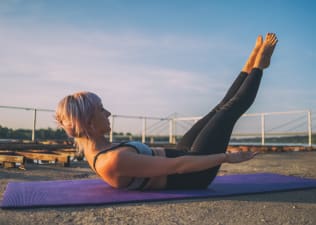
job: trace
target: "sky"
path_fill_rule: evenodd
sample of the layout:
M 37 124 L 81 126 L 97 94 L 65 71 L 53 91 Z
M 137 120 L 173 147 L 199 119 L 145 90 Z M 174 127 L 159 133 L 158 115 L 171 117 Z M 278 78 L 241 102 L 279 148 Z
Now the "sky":
M 25 0 L 2 0 L 0 4 L 0 105 L 50 109 L 54 110 L 61 99 L 68 94 L 80 91 L 93 91 L 101 97 L 104 105 L 112 114 L 163 117 L 175 114 L 182 116 L 203 116 L 220 100 L 229 86 L 242 68 L 254 45 L 257 35 L 275 31 L 279 40 L 270 67 L 265 71 L 260 89 L 256 101 L 247 113 L 288 111 L 297 110 L 316 110 L 315 95 L 316 76 L 314 66 L 316 62 L 316 46 L 315 42 L 316 30 L 316 2 L 311 0 L 268 0 L 264 1 L 254 0 L 208 0 L 161 0 L 157 1 L 139 0 L 96 0 L 92 1 L 76 0 L 63 1 Z M 32 119 L 26 119 L 21 113 L 0 108 L 0 125 L 23 127 L 25 122 L 32 123 Z M 53 122 L 53 117 L 44 116 Z

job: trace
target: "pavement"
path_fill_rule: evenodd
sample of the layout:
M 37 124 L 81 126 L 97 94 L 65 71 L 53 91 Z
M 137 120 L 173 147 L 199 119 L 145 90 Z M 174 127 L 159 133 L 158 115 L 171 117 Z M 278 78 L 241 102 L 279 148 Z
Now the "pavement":
M 307 225 L 316 225 L 316 189 L 305 190 L 227 197 L 170 201 L 153 202 L 96 206 L 61 207 L 0 210 L 0 225 L 7 225 L 22 224 L 26 225 L 47 224 L 80 224 L 84 225 L 113 224 L 135 224 L 139 225 L 146 224 L 167 224 L 194 224 L 201 225 L 205 224 L 224 225 L 248 225 L 267 224 L 276 225 L 280 224 Z M 259 154 L 256 158 L 250 161 L 238 164 L 223 164 L 218 175 L 231 174 L 253 173 L 270 172 L 316 179 L 316 151 L 300 151 L 298 152 L 279 152 Z M 26 181 L 72 179 L 85 179 L 97 177 L 88 166 L 86 162 L 80 162 L 72 162 L 70 167 L 63 167 L 59 165 L 46 165 L 26 164 L 26 171 L 15 168 L 8 169 L 0 168 L 0 200 L 8 182 L 13 181 Z

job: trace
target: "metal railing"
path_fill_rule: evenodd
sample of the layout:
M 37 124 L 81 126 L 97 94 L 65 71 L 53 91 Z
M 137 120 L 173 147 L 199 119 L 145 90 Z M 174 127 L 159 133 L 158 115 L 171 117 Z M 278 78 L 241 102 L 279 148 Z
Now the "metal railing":
M 232 137 L 260 137 L 261 141 L 260 145 L 265 145 L 267 137 L 298 136 L 307 136 L 307 145 L 312 146 L 312 114 L 310 110 L 301 110 L 299 111 L 277 112 L 268 112 L 260 113 L 244 114 L 241 118 L 251 117 L 255 117 L 259 118 L 260 122 L 259 128 L 259 132 L 255 132 L 247 133 L 239 131 L 234 131 Z M 185 132 L 197 121 L 202 117 L 182 117 L 164 118 L 128 116 L 114 115 L 112 118 L 112 130 L 110 136 L 110 140 L 113 141 L 114 139 L 113 132 L 116 130 L 120 130 L 120 128 L 114 126 L 116 121 L 122 118 L 129 118 L 138 119 L 142 120 L 141 141 L 145 143 L 146 137 L 148 136 L 147 127 L 148 129 L 147 122 L 149 119 L 153 120 L 168 121 L 168 128 L 165 130 L 168 130 L 169 142 L 171 144 L 176 144 L 178 138 Z M 303 119 L 307 120 L 300 126 L 301 130 L 276 131 L 272 132 L 273 128 L 269 130 L 267 128 L 267 116 L 283 116 L 286 115 L 303 115 Z M 188 127 L 179 132 L 178 125 L 182 122 L 191 122 Z
M 36 130 L 37 118 L 37 114 L 39 111 L 46 112 L 54 112 L 54 110 L 47 109 L 33 108 L 24 107 L 8 106 L 0 106 L 0 108 L 7 109 L 13 109 L 20 110 L 33 111 L 33 118 L 32 135 L 32 141 L 33 143 L 36 139 Z
M 312 146 L 312 114 L 311 110 L 301 110 L 299 111 L 277 112 L 266 112 L 260 113 L 244 114 L 241 118 L 248 118 L 253 117 L 260 121 L 259 125 L 255 126 L 259 129 L 257 131 L 243 132 L 234 130 L 232 137 L 260 137 L 261 141 L 261 145 L 265 145 L 268 136 L 284 136 L 297 135 L 301 136 L 303 135 L 307 136 L 307 145 Z M 110 142 L 115 141 L 116 136 L 114 134 L 124 130 L 129 122 L 123 123 L 120 128 L 119 121 L 124 119 L 140 121 L 142 123 L 136 123 L 130 130 L 133 134 L 138 133 L 134 131 L 140 128 L 140 134 L 136 135 L 140 137 L 140 141 L 146 142 L 146 138 L 151 137 L 154 141 L 154 137 L 167 136 L 169 144 L 175 144 L 178 138 L 182 135 L 197 121 L 202 117 L 164 117 L 166 118 L 158 117 L 139 116 L 117 115 L 111 115 L 111 131 L 109 135 Z M 277 127 L 286 126 L 283 124 L 279 125 L 275 122 L 273 122 L 274 127 L 267 128 L 267 117 L 275 116 L 276 117 L 283 117 L 286 115 L 301 115 L 300 120 L 304 120 L 300 126 L 300 130 L 275 131 Z M 32 132 L 32 136 L 31 140 L 34 142 L 36 140 L 37 118 L 39 112 L 49 112 L 53 114 L 54 110 L 46 109 L 22 107 L 10 106 L 0 106 L 0 108 L 7 109 L 20 110 L 33 111 Z M 186 122 L 188 126 L 182 129 L 178 129 L 182 122 Z M 253 122 L 247 127 L 255 127 Z M 158 135 L 158 128 L 162 131 Z M 291 123 L 298 119 L 292 119 Z

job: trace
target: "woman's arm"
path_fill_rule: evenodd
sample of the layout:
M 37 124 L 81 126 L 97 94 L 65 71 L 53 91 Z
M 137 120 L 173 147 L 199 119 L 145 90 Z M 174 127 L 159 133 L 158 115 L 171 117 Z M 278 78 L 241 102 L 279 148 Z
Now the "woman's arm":
M 226 153 L 209 155 L 197 156 L 182 156 L 173 158 L 159 157 L 155 157 L 138 154 L 128 151 L 114 151 L 107 154 L 112 154 L 107 157 L 109 161 L 105 164 L 108 170 L 103 170 L 112 175 L 116 176 L 137 177 L 149 177 L 162 176 L 172 174 L 177 174 L 194 172 L 204 170 L 210 168 L 215 167 L 225 162 L 235 163 L 240 162 L 251 159 L 256 153 L 244 152 L 232 153 L 224 154 Z

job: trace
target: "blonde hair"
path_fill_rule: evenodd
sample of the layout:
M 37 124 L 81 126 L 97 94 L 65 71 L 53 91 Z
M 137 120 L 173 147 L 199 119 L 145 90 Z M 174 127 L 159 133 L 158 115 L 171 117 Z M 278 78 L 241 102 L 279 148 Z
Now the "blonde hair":
M 89 137 L 89 131 L 88 133 L 89 124 L 94 113 L 97 108 L 102 104 L 100 98 L 95 94 L 91 92 L 78 92 L 67 96 L 62 99 L 59 103 L 56 110 L 55 118 L 59 126 L 64 129 L 68 136 L 74 138 L 85 137 Z

